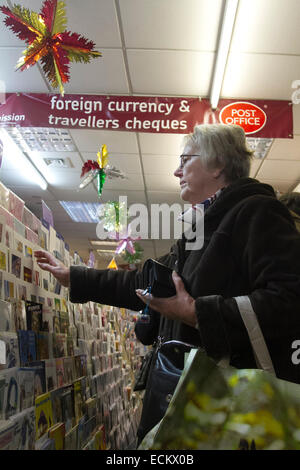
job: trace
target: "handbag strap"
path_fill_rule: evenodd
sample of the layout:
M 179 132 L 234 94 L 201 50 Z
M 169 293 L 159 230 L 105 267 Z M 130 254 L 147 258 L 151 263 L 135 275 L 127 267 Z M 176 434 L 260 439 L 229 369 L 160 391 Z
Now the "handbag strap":
M 261 329 L 256 315 L 250 300 L 248 296 L 240 296 L 235 298 L 241 317 L 247 330 L 254 354 L 254 355 L 258 368 L 262 369 L 276 376 L 276 375 L 270 354 L 267 346 Z

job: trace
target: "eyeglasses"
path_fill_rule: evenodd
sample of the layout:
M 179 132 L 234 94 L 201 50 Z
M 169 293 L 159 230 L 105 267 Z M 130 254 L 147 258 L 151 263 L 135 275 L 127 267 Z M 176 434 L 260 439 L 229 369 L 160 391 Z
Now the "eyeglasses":
M 196 154 L 191 154 L 193 155 L 187 154 L 183 154 L 179 156 L 180 160 L 180 163 L 179 168 L 182 169 L 186 163 L 190 158 L 191 157 L 196 157 L 196 156 L 200 157 L 202 155 Z

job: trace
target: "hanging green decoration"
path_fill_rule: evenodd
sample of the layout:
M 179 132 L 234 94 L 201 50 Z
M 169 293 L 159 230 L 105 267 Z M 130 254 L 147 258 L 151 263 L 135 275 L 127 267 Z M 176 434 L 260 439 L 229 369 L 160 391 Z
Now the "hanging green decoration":
M 101 168 L 98 173 L 97 176 L 97 185 L 98 195 L 100 196 L 102 194 L 102 190 L 105 180 L 106 177 L 104 169 Z

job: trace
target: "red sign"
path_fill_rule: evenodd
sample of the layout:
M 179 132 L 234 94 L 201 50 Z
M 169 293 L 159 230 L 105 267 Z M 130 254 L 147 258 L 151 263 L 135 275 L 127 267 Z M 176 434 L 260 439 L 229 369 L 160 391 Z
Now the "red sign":
M 0 126 L 41 127 L 51 128 L 119 130 L 133 132 L 169 133 L 184 134 L 191 132 L 196 124 L 223 122 L 227 124 L 237 124 L 245 129 L 246 134 L 257 137 L 274 138 L 293 138 L 293 132 L 292 103 L 288 101 L 264 100 L 239 101 L 227 100 L 220 100 L 218 110 L 211 111 L 209 100 L 196 98 L 125 96 L 84 95 L 66 95 L 62 97 L 56 94 L 22 94 L 6 94 L 5 100 L 0 106 Z
M 256 133 L 262 129 L 265 125 L 267 121 L 267 116 L 265 112 L 259 107 L 249 102 L 242 101 L 230 104 L 226 106 L 220 111 L 219 118 L 221 123 L 226 124 L 233 124 L 241 126 L 244 130 L 247 135 Z

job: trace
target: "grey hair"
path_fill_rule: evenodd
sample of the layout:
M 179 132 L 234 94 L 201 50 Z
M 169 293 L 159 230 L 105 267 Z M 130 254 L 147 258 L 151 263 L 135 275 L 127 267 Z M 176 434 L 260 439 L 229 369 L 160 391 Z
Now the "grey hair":
M 204 124 L 202 125 L 196 125 L 193 132 L 184 137 L 184 145 L 191 147 L 193 153 L 201 155 L 204 166 L 208 169 L 213 169 L 222 168 L 222 173 L 227 183 L 231 183 L 237 179 L 244 177 L 248 177 L 250 172 L 251 160 L 253 153 L 247 146 L 244 129 L 236 125 L 212 124 Z

